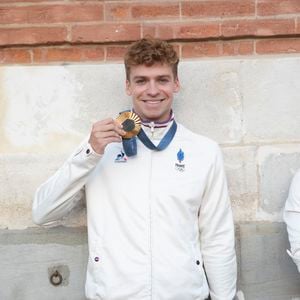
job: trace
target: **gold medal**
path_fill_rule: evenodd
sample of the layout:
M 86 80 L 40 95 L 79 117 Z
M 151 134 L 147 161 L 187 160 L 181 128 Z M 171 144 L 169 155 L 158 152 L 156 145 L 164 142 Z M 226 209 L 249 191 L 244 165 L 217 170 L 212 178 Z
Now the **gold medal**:
M 129 111 L 127 111 L 122 113 L 115 119 L 123 126 L 123 130 L 127 133 L 123 136 L 123 138 L 128 139 L 133 137 L 137 135 L 139 132 L 141 128 L 141 121 L 138 115 L 133 112 Z

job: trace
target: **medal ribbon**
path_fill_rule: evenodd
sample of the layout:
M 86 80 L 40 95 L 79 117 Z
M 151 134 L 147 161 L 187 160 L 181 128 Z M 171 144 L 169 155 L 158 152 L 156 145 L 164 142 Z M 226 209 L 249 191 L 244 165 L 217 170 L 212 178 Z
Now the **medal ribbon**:
M 169 145 L 173 138 L 177 130 L 177 124 L 174 119 L 172 126 L 171 124 L 171 126 L 168 131 L 157 146 L 155 146 L 145 133 L 143 129 L 141 129 L 137 136 L 144 145 L 148 148 L 152 150 L 160 151 L 163 150 Z

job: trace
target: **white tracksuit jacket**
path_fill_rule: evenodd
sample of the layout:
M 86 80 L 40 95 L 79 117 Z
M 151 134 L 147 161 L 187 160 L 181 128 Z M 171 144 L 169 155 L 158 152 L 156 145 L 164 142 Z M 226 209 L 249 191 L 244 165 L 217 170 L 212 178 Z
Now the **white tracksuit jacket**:
M 55 174 L 37 190 L 33 205 L 33 219 L 38 224 L 45 224 L 59 219 L 67 214 L 81 197 L 86 194 L 89 255 L 86 283 L 86 295 L 88 299 L 115 300 L 201 300 L 206 298 L 210 292 L 212 300 L 232 300 L 235 294 L 236 282 L 236 259 L 234 245 L 234 227 L 220 149 L 215 142 L 195 134 L 178 124 L 178 128 L 175 137 L 165 150 L 158 152 L 149 150 L 138 139 L 138 154 L 134 157 L 122 158 L 122 143 L 113 143 L 108 145 L 103 156 L 94 153 L 88 143 L 84 143 Z M 163 136 L 162 129 L 156 129 L 152 138 L 155 144 Z M 177 155 L 181 148 L 184 155 L 183 161 L 179 161 Z M 149 128 L 144 128 L 145 132 L 150 135 Z M 209 289 L 205 275 L 205 271 L 209 282 Z
M 297 266 L 299 273 L 300 271 L 300 169 L 295 175 L 290 186 L 288 198 L 287 198 L 284 211 L 284 220 L 287 225 L 287 229 L 291 248 L 292 249 L 287 251 Z

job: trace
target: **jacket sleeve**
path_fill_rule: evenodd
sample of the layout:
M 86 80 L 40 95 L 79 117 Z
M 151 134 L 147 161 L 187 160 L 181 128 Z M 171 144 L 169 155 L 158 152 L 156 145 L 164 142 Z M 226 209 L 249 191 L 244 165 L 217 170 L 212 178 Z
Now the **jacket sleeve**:
M 208 176 L 207 184 L 202 201 L 199 214 L 199 224 L 201 252 L 203 257 L 203 261 L 210 289 L 210 295 L 212 300 L 230 300 L 234 299 L 236 291 L 237 270 L 235 249 L 234 226 L 230 202 L 228 194 L 227 185 L 221 152 L 220 148 L 216 145 L 216 155 Z
M 291 249 L 287 251 L 290 256 L 293 260 L 297 266 L 299 273 L 300 271 L 300 169 L 295 175 L 292 181 L 289 191 L 288 198 L 287 198 L 284 210 L 284 220 L 287 226 L 287 230 Z
M 68 214 L 77 203 L 80 200 L 84 197 L 84 187 L 89 173 L 95 167 L 101 156 L 94 152 L 90 145 L 85 140 L 81 145 L 57 171 L 57 172 L 38 188 L 35 194 L 32 208 L 33 222 L 39 225 L 51 225 Z

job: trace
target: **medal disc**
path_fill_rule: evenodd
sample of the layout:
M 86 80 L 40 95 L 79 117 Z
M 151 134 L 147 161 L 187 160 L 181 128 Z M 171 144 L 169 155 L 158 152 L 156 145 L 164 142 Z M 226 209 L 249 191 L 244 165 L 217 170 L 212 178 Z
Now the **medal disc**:
M 137 135 L 139 132 L 141 128 L 141 121 L 138 115 L 133 112 L 129 111 L 127 111 L 122 113 L 115 119 L 123 126 L 123 130 L 127 133 L 122 137 L 128 139 L 133 137 Z

